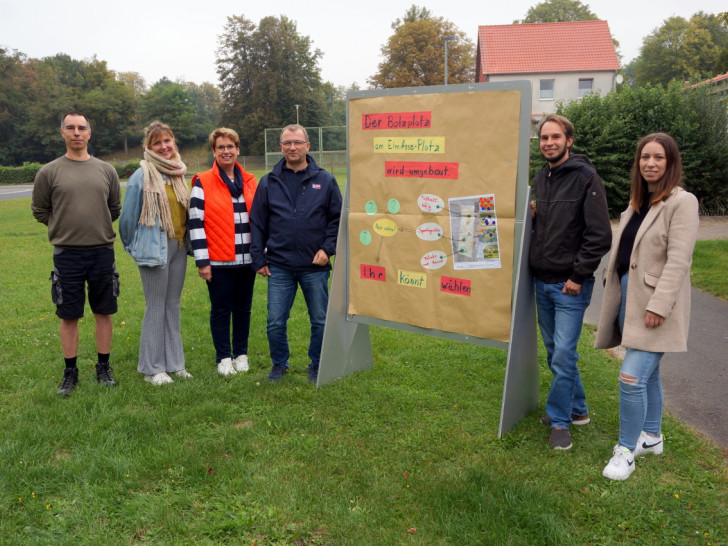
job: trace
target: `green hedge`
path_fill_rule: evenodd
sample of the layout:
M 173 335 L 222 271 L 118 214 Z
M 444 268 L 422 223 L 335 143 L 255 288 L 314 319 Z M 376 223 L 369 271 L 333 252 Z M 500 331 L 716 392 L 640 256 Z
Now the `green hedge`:
M 42 166 L 40 163 L 26 163 L 20 167 L 6 167 L 0 166 L 0 184 L 32 184 L 34 181 L 35 175 Z
M 36 163 L 27 163 L 20 167 L 6 167 L 0 166 L 0 184 L 33 184 L 37 172 L 43 165 Z M 115 169 L 120 179 L 126 179 L 140 167 L 140 160 L 135 160 L 124 163 L 110 163 Z
M 627 207 L 630 191 L 630 172 L 637 144 L 643 136 L 653 132 L 662 131 L 671 134 L 679 144 L 683 166 L 685 187 L 697 197 L 701 205 L 701 214 L 725 214 L 725 207 L 728 202 L 728 112 L 720 97 L 707 85 L 685 89 L 682 83 L 676 82 L 666 87 L 649 85 L 632 89 L 625 85 L 601 98 L 598 94 L 590 94 L 578 100 L 559 105 L 558 112 L 572 121 L 575 131 L 573 152 L 586 154 L 594 165 L 605 186 L 611 218 L 616 218 Z M 531 162 L 543 165 L 543 160 L 536 149 L 532 149 Z
M 130 177 L 140 166 L 140 160 L 133 160 L 128 162 L 122 163 L 118 163 L 114 162 L 110 163 L 115 169 L 120 179 L 125 179 Z

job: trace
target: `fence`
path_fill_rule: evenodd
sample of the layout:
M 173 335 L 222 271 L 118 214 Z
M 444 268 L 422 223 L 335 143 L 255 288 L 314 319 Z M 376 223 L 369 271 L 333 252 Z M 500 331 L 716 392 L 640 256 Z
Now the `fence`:
M 345 174 L 347 166 L 347 153 L 345 149 L 338 151 L 310 151 L 309 154 L 313 157 L 317 164 L 333 174 Z M 264 156 L 239 156 L 237 161 L 247 172 L 269 172 L 273 167 L 283 156 L 280 152 L 274 153 L 272 152 Z M 198 160 L 188 160 L 188 175 L 211 168 L 212 163 L 205 158 Z

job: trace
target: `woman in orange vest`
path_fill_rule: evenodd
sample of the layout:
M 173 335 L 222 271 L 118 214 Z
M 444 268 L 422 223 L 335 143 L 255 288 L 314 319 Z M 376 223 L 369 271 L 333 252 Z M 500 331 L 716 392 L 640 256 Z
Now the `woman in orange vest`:
M 193 177 L 188 225 L 191 243 L 200 277 L 206 281 L 211 304 L 210 315 L 210 327 L 216 354 L 217 369 L 220 374 L 227 375 L 248 371 L 248 341 L 255 274 L 251 267 L 249 213 L 257 185 L 255 176 L 245 171 L 236 161 L 240 151 L 240 142 L 238 134 L 230 128 L 217 128 L 210 134 L 209 141 L 215 161 L 211 169 Z M 231 345 L 230 318 L 232 317 L 232 343 Z

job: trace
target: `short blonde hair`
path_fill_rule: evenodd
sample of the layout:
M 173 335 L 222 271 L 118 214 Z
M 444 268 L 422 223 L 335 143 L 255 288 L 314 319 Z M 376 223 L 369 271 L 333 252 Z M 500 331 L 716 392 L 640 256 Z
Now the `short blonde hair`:
M 310 141 L 309 140 L 308 134 L 306 128 L 299 124 L 290 124 L 282 129 L 281 132 L 280 137 L 282 138 L 283 133 L 287 131 L 297 131 L 299 130 L 303 132 L 305 139 L 306 142 Z
M 238 133 L 232 129 L 223 127 L 214 130 L 209 136 L 209 143 L 212 150 L 214 151 L 215 149 L 216 140 L 221 137 L 225 137 L 231 139 L 239 150 L 240 146 L 240 141 Z

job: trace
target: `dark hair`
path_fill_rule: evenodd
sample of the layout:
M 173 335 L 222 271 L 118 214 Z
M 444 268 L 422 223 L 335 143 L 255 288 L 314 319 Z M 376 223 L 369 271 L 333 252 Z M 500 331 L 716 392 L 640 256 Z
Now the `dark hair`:
M 79 116 L 83 117 L 86 121 L 88 128 L 91 129 L 91 126 L 89 120 L 87 116 L 81 112 L 77 110 L 70 110 L 63 114 L 61 118 L 60 125 L 61 128 L 64 128 L 64 122 L 66 117 L 71 116 Z
M 630 205 L 639 212 L 646 190 L 646 185 L 640 171 L 640 160 L 644 147 L 651 142 L 658 142 L 665 149 L 666 169 L 664 174 L 657 182 L 657 186 L 653 194 L 650 205 L 657 203 L 669 196 L 674 189 L 682 184 L 682 163 L 678 145 L 674 139 L 666 133 L 659 132 L 649 134 L 641 139 L 638 145 L 633 164 L 631 174 Z
M 574 138 L 574 130 L 573 126 L 569 120 L 563 116 L 555 114 L 550 114 L 541 119 L 538 125 L 537 132 L 539 138 L 540 138 L 543 125 L 548 122 L 552 122 L 556 123 L 562 127 L 565 136 L 567 140 Z

